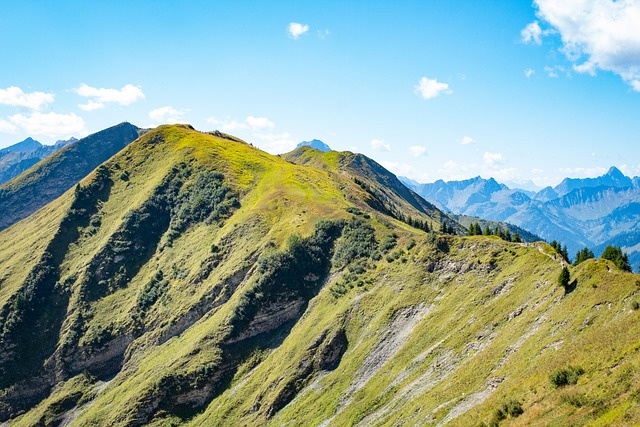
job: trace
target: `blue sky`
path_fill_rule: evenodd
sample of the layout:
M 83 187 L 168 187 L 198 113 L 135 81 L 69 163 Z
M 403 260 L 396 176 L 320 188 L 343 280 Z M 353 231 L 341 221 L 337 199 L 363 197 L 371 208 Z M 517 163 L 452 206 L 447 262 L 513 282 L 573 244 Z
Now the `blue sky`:
M 564 177 L 597 176 L 614 164 L 630 175 L 640 175 L 640 16 L 638 1 L 585 0 L 487 1 L 269 1 L 24 1 L 0 2 L 0 148 L 31 136 L 46 144 L 73 136 L 82 137 L 125 120 L 143 128 L 169 122 L 186 122 L 201 130 L 223 129 L 273 153 L 289 151 L 300 141 L 319 138 L 335 149 L 364 152 L 394 172 L 424 182 L 484 176 L 525 187 L 555 185 Z

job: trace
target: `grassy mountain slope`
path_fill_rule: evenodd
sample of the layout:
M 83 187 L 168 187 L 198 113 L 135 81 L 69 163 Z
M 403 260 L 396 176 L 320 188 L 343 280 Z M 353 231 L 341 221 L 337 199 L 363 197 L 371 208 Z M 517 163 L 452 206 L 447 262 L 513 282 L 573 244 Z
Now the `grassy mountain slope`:
M 416 210 L 438 220 L 433 225 L 437 228 L 440 221 L 447 220 L 459 233 L 464 231 L 455 220 L 441 211 L 408 188 L 394 175 L 370 158 L 358 153 L 330 151 L 324 152 L 310 147 L 304 146 L 283 155 L 285 159 L 292 162 L 339 173 L 353 180 L 369 193 L 366 200 L 370 206 L 389 215 L 402 218 L 412 215 Z
M 70 144 L 32 166 L 21 174 L 0 186 L 0 230 L 5 228 L 24 218 L 61 195 L 98 166 L 139 136 L 140 130 L 136 127 L 128 123 L 121 123 Z
M 565 290 L 555 284 L 561 268 L 546 244 L 518 245 L 490 237 L 458 237 L 420 231 L 370 206 L 372 196 L 381 194 L 382 184 L 371 178 L 364 187 L 335 165 L 321 158 L 316 166 L 295 164 L 257 150 L 250 145 L 177 125 L 161 127 L 142 136 L 46 208 L 0 233 L 0 261 L 2 278 L 0 318 L 0 417 L 16 426 L 47 425 L 476 425 L 495 422 L 496 410 L 505 406 L 503 425 L 627 424 L 640 421 L 638 409 L 639 345 L 636 277 L 600 260 L 590 260 L 571 270 L 574 283 Z M 440 212 L 415 209 L 410 201 L 386 192 L 390 206 L 403 208 L 402 214 L 436 222 Z M 549 373 L 574 366 L 584 369 L 576 384 L 557 388 L 549 382 Z M 22 249 L 11 245 L 16 236 L 23 236 Z

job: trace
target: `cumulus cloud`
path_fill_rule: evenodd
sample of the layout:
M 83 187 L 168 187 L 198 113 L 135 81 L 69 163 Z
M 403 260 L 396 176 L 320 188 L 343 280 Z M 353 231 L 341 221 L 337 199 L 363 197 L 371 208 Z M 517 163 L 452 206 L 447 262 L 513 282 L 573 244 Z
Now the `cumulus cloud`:
M 424 99 L 429 99 L 434 98 L 442 94 L 451 94 L 452 90 L 449 89 L 449 85 L 445 83 L 440 82 L 435 79 L 431 79 L 426 77 L 422 77 L 419 82 L 415 87 L 415 92 L 420 94 Z
M 497 153 L 485 152 L 483 156 L 484 164 L 487 166 L 495 166 L 502 163 L 504 159 L 501 153 Z
M 543 32 L 537 21 L 534 21 L 526 26 L 525 28 L 521 30 L 521 38 L 523 42 L 529 44 L 534 43 L 532 44 L 542 45 L 542 38 Z
M 291 22 L 288 26 L 288 30 L 289 34 L 293 39 L 297 39 L 302 35 L 308 32 L 309 30 L 309 26 L 305 24 L 295 23 L 297 22 Z
M 25 107 L 34 110 L 39 110 L 44 106 L 53 102 L 55 97 L 53 93 L 37 92 L 25 93 L 21 88 L 13 86 L 4 89 L 0 89 L 0 104 L 21 107 Z
M 426 154 L 427 152 L 427 148 L 423 146 L 410 146 L 408 149 L 409 153 L 414 157 L 420 157 Z
M 573 62 L 575 72 L 595 74 L 597 70 L 609 71 L 619 75 L 636 91 L 640 91 L 640 32 L 637 27 L 640 22 L 640 1 L 586 0 L 568 0 L 564 1 L 548 0 L 535 0 L 538 17 L 546 22 L 560 34 L 563 45 L 563 51 L 569 60 Z
M 47 113 L 34 112 L 27 116 L 21 114 L 17 114 L 9 117 L 10 122 L 14 125 L 20 128 L 30 135 L 42 135 L 52 137 L 69 137 L 75 135 L 80 135 L 86 133 L 84 120 L 80 117 L 73 113 L 67 114 L 60 114 L 52 112 Z
M 0 132 L 5 133 L 16 133 L 17 129 L 14 125 L 7 121 L 3 119 L 0 119 Z
M 534 73 L 535 75 L 535 70 L 534 70 L 530 68 L 526 69 L 524 73 L 527 78 L 530 78 Z
M 180 117 L 187 113 L 187 110 L 178 110 L 170 106 L 165 106 L 153 110 L 149 112 L 149 116 L 154 122 L 164 124 L 173 124 L 178 123 L 181 121 Z
M 79 107 L 85 111 L 89 111 L 104 108 L 106 103 L 114 103 L 125 106 L 129 105 L 140 100 L 145 99 L 145 96 L 140 87 L 128 84 L 120 89 L 104 88 L 94 88 L 83 83 L 79 87 L 74 90 L 80 97 L 90 98 L 86 104 L 80 104 Z
M 246 120 L 247 123 L 253 130 L 272 129 L 276 126 L 274 123 L 265 117 L 260 117 L 248 116 Z
M 293 150 L 297 144 L 290 133 L 286 132 L 277 134 L 269 133 L 258 133 L 253 136 L 259 140 L 256 143 L 259 147 L 272 154 L 278 154 L 287 152 Z
M 467 145 L 476 142 L 472 137 L 468 136 L 464 136 L 458 141 L 460 144 Z
M 370 141 L 370 145 L 375 149 L 380 150 L 391 151 L 391 146 L 382 140 L 376 139 L 374 139 Z

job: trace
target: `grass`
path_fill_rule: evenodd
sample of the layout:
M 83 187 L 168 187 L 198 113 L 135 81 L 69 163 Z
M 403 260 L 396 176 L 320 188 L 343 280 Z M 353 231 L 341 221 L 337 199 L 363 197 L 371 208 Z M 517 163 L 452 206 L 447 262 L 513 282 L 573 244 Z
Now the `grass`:
M 329 420 L 331 425 L 354 425 L 361 422 L 373 425 L 489 425 L 501 410 L 500 425 L 625 425 L 639 422 L 640 353 L 638 311 L 631 308 L 639 293 L 635 275 L 608 269 L 607 261 L 589 260 L 570 270 L 577 285 L 570 294 L 555 285 L 561 266 L 534 246 L 521 245 L 490 237 L 459 237 L 425 233 L 372 209 L 362 200 L 368 194 L 352 180 L 354 155 L 347 153 L 318 154 L 306 149 L 293 163 L 260 151 L 247 144 L 205 134 L 177 124 L 152 130 L 106 163 L 115 181 L 107 199 L 96 208 L 99 221 L 92 221 L 67 250 L 60 265 L 60 281 L 69 285 L 70 299 L 59 342 L 71 342 L 64 359 L 57 352 L 51 360 L 66 364 L 68 376 L 40 402 L 14 423 L 25 426 L 57 419 L 72 404 L 79 409 L 74 425 L 190 424 L 195 425 L 316 425 Z M 81 286 L 91 263 L 125 223 L 125 214 L 144 206 L 170 171 L 183 162 L 196 174 L 203 169 L 219 172 L 241 201 L 230 217 L 212 222 L 192 221 L 170 242 L 165 232 L 144 264 L 119 287 L 94 300 L 86 300 Z M 320 220 L 347 221 L 358 217 L 371 244 L 362 249 L 343 234 L 334 244 L 356 250 L 334 264 L 300 316 L 283 323 L 279 317 L 298 296 L 284 291 L 294 282 L 281 278 L 261 288 L 259 262 L 287 250 L 292 234 L 305 242 Z M 64 216 L 71 197 L 69 193 L 33 216 L 0 233 L 0 295 L 6 302 L 25 280 L 21 271 L 34 265 Z M 267 303 L 257 306 L 262 315 L 248 319 L 248 325 L 266 327 L 269 332 L 239 341 L 232 333 L 234 319 L 249 295 Z M 573 365 L 585 369 L 577 382 L 556 388 L 548 376 Z M 346 352 L 336 347 L 337 366 L 320 368 L 334 336 L 346 336 Z M 419 212 L 406 200 L 384 193 L 413 217 L 431 218 L 431 211 Z M 122 361 L 107 364 L 109 352 L 117 353 L 117 342 L 123 344 Z M 337 296 L 332 290 L 347 279 L 350 284 Z M 374 169 L 361 177 L 374 185 Z M 260 324 L 256 319 L 268 319 L 273 325 Z M 127 181 L 118 179 L 127 170 Z

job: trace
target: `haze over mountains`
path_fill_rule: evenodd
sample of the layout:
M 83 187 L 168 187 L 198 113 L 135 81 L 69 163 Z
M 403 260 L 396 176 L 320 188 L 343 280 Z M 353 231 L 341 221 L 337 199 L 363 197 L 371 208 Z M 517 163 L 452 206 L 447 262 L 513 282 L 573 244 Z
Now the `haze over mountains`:
M 466 180 L 445 182 L 440 180 L 430 184 L 420 184 L 404 178 L 403 182 L 423 197 L 449 212 L 508 222 L 524 228 L 548 241 L 558 240 L 567 245 L 571 256 L 584 247 L 588 247 L 598 254 L 608 245 L 620 246 L 628 252 L 631 263 L 636 269 L 640 264 L 640 178 L 626 176 L 618 169 L 612 166 L 606 174 L 595 178 L 567 178 L 555 187 L 547 187 L 535 193 L 510 188 L 492 178 L 486 179 L 478 177 Z
M 619 270 L 611 261 L 593 258 L 571 269 L 571 283 L 562 288 L 556 280 L 563 268 L 555 250 L 545 243 L 513 243 L 494 236 L 464 236 L 465 230 L 454 219 L 401 184 L 393 174 L 362 154 L 319 150 L 306 146 L 276 157 L 221 132 L 198 132 L 188 125 L 164 125 L 143 134 L 84 177 L 78 184 L 31 215 L 0 232 L 0 420 L 13 426 L 272 425 L 328 426 L 429 425 L 621 425 L 640 422 L 640 408 L 637 404 L 640 354 L 637 341 L 640 331 L 636 275 Z M 87 138 L 95 143 L 110 136 L 134 135 L 139 130 L 126 122 Z M 450 222 L 450 233 L 436 231 L 442 220 Z M 427 223 L 430 231 L 413 226 Z

